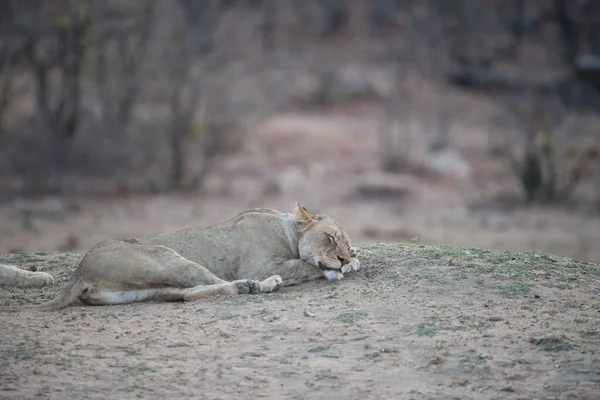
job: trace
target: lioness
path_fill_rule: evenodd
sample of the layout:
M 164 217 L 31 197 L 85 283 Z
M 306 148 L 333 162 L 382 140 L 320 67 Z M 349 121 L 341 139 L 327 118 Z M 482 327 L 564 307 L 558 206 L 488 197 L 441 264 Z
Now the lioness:
M 360 266 L 348 236 L 338 223 L 325 215 L 313 215 L 297 203 L 292 214 L 270 209 L 253 209 L 242 213 L 224 223 L 208 227 L 179 230 L 139 239 L 109 240 L 96 245 L 84 256 L 68 282 L 56 298 L 45 303 L 28 307 L 40 310 L 56 310 L 70 305 L 78 299 L 87 304 L 96 305 L 123 304 L 150 300 L 167 301 L 191 301 L 217 294 L 249 294 L 274 292 L 279 288 L 325 277 L 329 280 L 341 280 L 346 272 L 358 270 Z M 16 310 L 9 307 L 2 310 Z

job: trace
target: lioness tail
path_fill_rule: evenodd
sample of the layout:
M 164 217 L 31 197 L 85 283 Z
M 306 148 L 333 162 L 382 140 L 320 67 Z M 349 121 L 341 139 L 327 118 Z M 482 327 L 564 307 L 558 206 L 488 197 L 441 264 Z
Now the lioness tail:
M 41 311 L 51 311 L 63 308 L 75 302 L 84 291 L 86 288 L 85 282 L 80 277 L 75 275 L 69 281 L 58 294 L 55 298 L 46 302 L 40 304 L 27 306 L 4 307 L 0 307 L 0 311 L 7 312 L 13 312 L 30 309 Z

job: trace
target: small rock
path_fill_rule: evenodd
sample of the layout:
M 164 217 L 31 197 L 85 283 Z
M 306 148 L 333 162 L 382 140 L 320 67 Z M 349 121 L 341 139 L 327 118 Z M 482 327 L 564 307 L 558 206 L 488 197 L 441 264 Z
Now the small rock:
M 437 355 L 431 359 L 429 363 L 429 364 L 433 365 L 437 365 L 442 364 L 446 361 L 445 359 L 438 355 Z
M 399 349 L 395 348 L 381 348 L 380 351 L 382 353 L 399 353 Z
M 314 314 L 308 310 L 304 310 L 304 315 L 308 317 L 315 317 L 315 314 Z

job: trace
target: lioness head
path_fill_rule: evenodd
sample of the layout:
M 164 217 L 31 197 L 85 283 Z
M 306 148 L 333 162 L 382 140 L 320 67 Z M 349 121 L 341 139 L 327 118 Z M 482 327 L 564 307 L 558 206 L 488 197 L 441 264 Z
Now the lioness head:
M 343 266 L 349 263 L 354 255 L 350 243 L 349 237 L 339 224 L 325 215 L 312 215 L 303 207 L 297 203 L 294 209 L 295 222 L 300 235 L 298 248 L 300 258 L 309 263 L 323 270 L 325 275 L 328 280 L 337 280 L 342 278 L 343 276 L 340 270 Z

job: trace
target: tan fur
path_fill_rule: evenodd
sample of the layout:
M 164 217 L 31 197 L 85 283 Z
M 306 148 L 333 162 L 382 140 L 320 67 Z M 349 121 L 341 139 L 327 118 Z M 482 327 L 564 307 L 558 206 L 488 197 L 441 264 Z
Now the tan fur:
M 0 264 L 0 286 L 6 286 L 22 288 L 32 288 L 34 287 L 39 288 L 53 283 L 54 279 L 51 275 L 44 272 L 27 271 L 11 265 Z
M 224 223 L 208 227 L 179 230 L 138 239 L 110 240 L 96 245 L 84 256 L 68 283 L 54 300 L 32 307 L 43 310 L 54 310 L 70 305 L 78 299 L 87 304 L 101 305 L 130 303 L 148 300 L 171 301 L 191 301 L 219 294 L 245 294 L 273 292 L 279 288 L 325 277 L 330 280 L 342 279 L 344 273 L 358 270 L 360 265 L 350 244 L 349 237 L 337 222 L 324 215 L 313 215 L 297 203 L 292 214 L 270 209 L 255 209 L 244 212 Z

